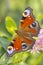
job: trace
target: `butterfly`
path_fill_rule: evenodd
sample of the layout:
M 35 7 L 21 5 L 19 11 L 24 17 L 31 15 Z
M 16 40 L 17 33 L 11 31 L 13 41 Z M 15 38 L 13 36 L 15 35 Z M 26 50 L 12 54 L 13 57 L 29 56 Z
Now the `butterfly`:
M 34 41 L 33 36 L 37 36 L 39 32 L 40 28 L 39 22 L 36 20 L 34 16 L 32 10 L 33 12 L 32 8 L 29 7 L 25 9 L 22 15 L 22 18 L 21 18 L 18 30 L 15 30 L 15 31 L 17 34 L 11 42 L 7 49 L 7 52 L 8 56 L 12 56 L 13 54 L 21 51 L 25 51 L 31 49 L 33 46 L 35 42 L 35 39 Z

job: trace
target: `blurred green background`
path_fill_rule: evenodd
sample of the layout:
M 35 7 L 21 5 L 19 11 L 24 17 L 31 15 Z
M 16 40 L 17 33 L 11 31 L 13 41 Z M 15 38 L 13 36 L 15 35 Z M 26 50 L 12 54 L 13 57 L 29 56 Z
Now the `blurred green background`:
M 22 14 L 22 13 L 26 7 L 30 6 L 33 10 L 33 13 L 36 18 L 39 22 L 42 27 L 43 25 L 43 0 L 0 0 L 0 65 L 43 65 L 43 52 L 41 52 L 41 54 L 34 53 L 36 54 L 32 54 L 29 52 L 21 52 L 16 54 L 11 57 L 7 57 L 6 54 L 6 49 L 10 43 L 11 39 L 12 41 L 12 36 L 16 35 L 15 34 L 14 31 L 17 27 L 18 29 L 19 24 Z M 10 20 L 10 23 L 9 22 Z M 13 25 L 13 23 L 14 23 L 14 24 Z M 9 26 L 10 25 L 10 28 Z M 9 31 L 9 29 L 10 29 L 10 30 Z

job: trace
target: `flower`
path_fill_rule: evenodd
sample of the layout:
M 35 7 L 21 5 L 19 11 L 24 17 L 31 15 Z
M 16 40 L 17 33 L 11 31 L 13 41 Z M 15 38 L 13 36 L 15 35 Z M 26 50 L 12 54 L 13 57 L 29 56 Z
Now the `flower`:
M 39 38 L 35 41 L 35 45 L 34 43 L 32 50 L 31 51 L 31 53 L 37 52 L 38 53 L 40 53 L 40 51 L 43 51 L 43 29 L 40 29 L 39 33 L 37 38 Z

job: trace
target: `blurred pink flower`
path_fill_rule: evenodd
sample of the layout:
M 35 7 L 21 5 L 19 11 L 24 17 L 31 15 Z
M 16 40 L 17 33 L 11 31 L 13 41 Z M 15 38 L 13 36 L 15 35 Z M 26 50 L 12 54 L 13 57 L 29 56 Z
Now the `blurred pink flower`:
M 37 38 L 39 39 L 37 40 L 36 41 L 31 51 L 31 53 L 35 53 L 34 52 L 40 53 L 40 51 L 43 51 L 43 29 L 40 29 L 40 31 Z

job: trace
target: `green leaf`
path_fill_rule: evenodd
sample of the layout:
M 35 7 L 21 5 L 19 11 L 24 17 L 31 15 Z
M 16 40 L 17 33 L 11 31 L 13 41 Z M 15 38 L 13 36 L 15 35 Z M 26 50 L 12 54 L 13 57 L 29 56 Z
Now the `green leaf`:
M 43 57 L 43 53 L 37 54 L 39 53 L 33 53 L 35 54 L 31 54 L 31 56 L 27 61 L 28 64 L 31 65 L 39 65 L 37 64 L 41 63 L 41 61 Z
M 7 54 L 5 52 L 2 57 L 0 59 L 0 64 L 4 65 L 11 64 L 9 63 L 13 64 L 14 63 L 13 58 L 14 60 L 14 56 L 12 57 L 7 56 Z M 3 63 L 2 64 L 2 62 L 3 62 Z
M 43 59 L 43 53 L 41 53 L 39 57 L 38 56 L 36 63 L 35 61 L 35 65 L 38 65 L 41 61 L 42 59 L 43 61 L 42 57 Z M 42 61 L 41 65 L 43 63 Z
M 0 37 L 0 43 L 5 50 L 6 50 L 8 46 L 10 43 L 6 38 Z
M 42 18 L 43 20 L 43 14 L 42 14 L 36 18 L 37 20 L 41 22 L 42 19 L 42 23 L 43 22 Z M 40 23 L 42 28 L 43 28 L 43 24 Z
M 1 57 L 5 52 L 5 50 L 1 45 L 0 43 L 0 59 Z
M 21 61 L 25 62 L 26 60 L 30 55 L 28 52 L 18 52 L 20 53 L 16 53 L 14 56 L 13 62 L 16 63 L 23 62 Z M 22 58 L 21 59 L 21 57 L 22 57 Z M 24 60 L 24 58 L 25 58 L 25 59 Z M 17 61 L 17 59 L 18 59 L 18 60 Z
M 39 22 L 43 17 L 43 14 L 42 14 L 36 18 Z
M 3 65 L 7 65 L 7 61 L 8 62 L 10 58 L 8 57 L 6 53 L 4 53 L 2 57 L 0 59 L 0 64 Z
M 17 27 L 15 21 L 9 16 L 7 16 L 5 20 L 6 29 L 9 31 L 7 32 L 9 32 L 13 35 L 15 35 L 15 33 L 16 35 L 15 30 L 17 30 Z
M 9 37 L 10 39 L 12 35 L 8 32 L 5 26 L 5 22 L 3 21 L 1 22 L 0 23 L 0 36 L 3 37 L 4 36 L 8 38 Z
M 36 40 L 38 40 L 38 37 L 34 36 L 32 38 Z

